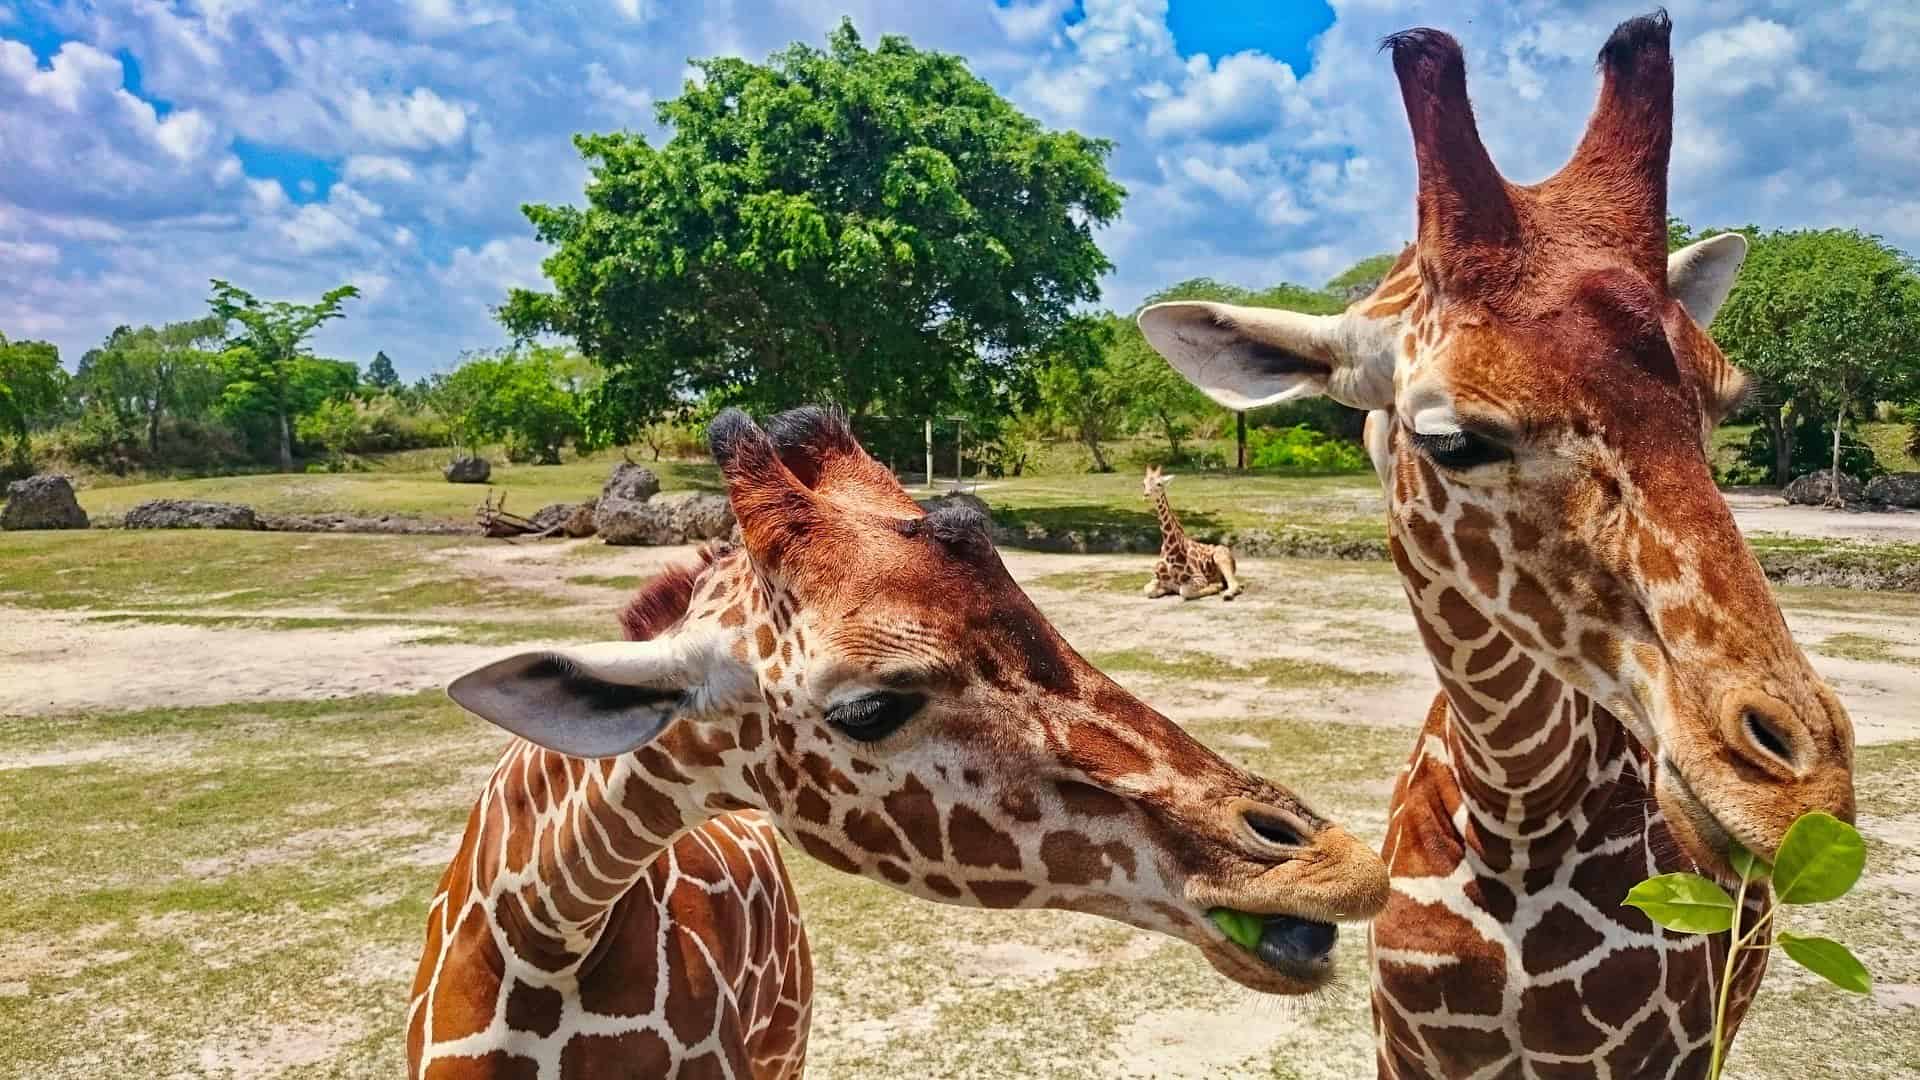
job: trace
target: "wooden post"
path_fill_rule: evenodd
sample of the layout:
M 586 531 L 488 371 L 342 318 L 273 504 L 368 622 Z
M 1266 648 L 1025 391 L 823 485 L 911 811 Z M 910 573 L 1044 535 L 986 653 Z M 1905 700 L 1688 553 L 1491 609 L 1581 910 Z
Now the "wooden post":
M 931 491 L 934 483 L 933 444 L 933 419 L 929 416 L 925 422 L 926 487 Z
M 1246 422 L 1244 411 L 1236 411 L 1236 418 L 1237 458 L 1236 469 L 1243 472 L 1247 469 L 1247 445 Z

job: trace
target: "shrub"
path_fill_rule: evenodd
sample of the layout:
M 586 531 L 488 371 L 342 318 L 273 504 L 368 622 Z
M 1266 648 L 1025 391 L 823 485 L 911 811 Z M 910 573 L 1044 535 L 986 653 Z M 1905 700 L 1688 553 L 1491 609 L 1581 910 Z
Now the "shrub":
M 1362 471 L 1369 467 L 1364 450 L 1352 443 L 1334 440 L 1304 424 L 1275 429 L 1254 428 L 1248 432 L 1249 464 L 1252 469 L 1309 473 L 1330 473 Z
M 1789 414 L 1788 434 L 1790 444 L 1789 477 L 1795 477 L 1831 468 L 1833 430 L 1830 417 L 1824 420 L 1803 411 Z M 1773 483 L 1774 449 L 1769 430 L 1762 425 L 1754 430 L 1737 450 L 1731 463 L 1716 470 L 1718 482 L 1731 486 Z M 1865 481 L 1884 472 L 1872 449 L 1852 429 L 1842 429 L 1840 469 L 1844 473 Z

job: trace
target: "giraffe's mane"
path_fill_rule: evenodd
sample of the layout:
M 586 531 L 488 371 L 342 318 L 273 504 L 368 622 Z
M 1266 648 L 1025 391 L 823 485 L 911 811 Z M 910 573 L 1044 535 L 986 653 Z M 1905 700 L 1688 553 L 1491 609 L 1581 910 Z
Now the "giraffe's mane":
M 620 622 L 627 640 L 649 641 L 674 625 L 686 614 L 698 579 L 713 563 L 718 553 L 712 546 L 700 549 L 697 561 L 670 566 L 642 585 L 620 614 Z

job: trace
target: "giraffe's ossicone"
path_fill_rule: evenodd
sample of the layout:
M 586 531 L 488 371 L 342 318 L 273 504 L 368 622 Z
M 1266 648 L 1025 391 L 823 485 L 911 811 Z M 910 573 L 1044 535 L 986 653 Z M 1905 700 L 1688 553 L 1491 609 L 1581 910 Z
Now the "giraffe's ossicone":
M 1853 732 L 1847 713 L 1793 641 L 1770 588 L 1715 485 L 1706 450 L 1712 428 L 1739 404 L 1746 382 L 1705 333 L 1746 252 L 1739 234 L 1719 235 L 1669 254 L 1665 203 L 1674 114 L 1670 24 L 1663 13 L 1622 23 L 1600 51 L 1600 99 L 1569 164 L 1538 184 L 1516 185 L 1501 177 L 1477 135 L 1459 44 L 1438 30 L 1413 30 L 1387 39 L 1410 125 L 1418 174 L 1418 237 L 1373 294 L 1334 317 L 1199 302 L 1155 305 L 1139 317 L 1145 336 L 1190 380 L 1228 408 L 1244 409 L 1317 392 L 1369 412 L 1367 446 L 1388 494 L 1390 548 L 1442 688 L 1392 798 L 1386 848 L 1394 895 L 1370 931 L 1379 1073 L 1393 1077 L 1702 1077 L 1708 1066 L 1708 1037 L 1724 940 L 1668 934 L 1620 902 L 1634 883 L 1662 871 L 1699 870 L 1729 880 L 1735 844 L 1770 859 L 1794 819 L 1813 809 L 1853 818 Z M 1764 970 L 1761 952 L 1736 972 L 1731 1015 L 1736 1025 Z
M 462 676 L 449 691 L 462 705 L 518 735 L 483 792 L 433 902 L 408 1019 L 408 1053 L 413 1077 L 796 1076 L 803 1066 L 813 987 L 804 933 L 775 834 L 819 861 L 933 901 L 994 908 L 1047 907 L 1098 914 L 1190 942 L 1225 976 L 1261 992 L 1306 993 L 1328 979 L 1337 921 L 1367 918 L 1386 901 L 1386 870 L 1377 856 L 1286 789 L 1227 763 L 1106 677 L 1072 650 L 1006 573 L 980 513 L 958 506 L 923 512 L 831 413 L 801 409 L 760 428 L 734 410 L 713 421 L 710 439 L 740 525 L 741 541 L 645 587 L 625 617 L 631 640 L 512 656 Z M 1252 946 L 1234 943 L 1208 916 L 1217 907 L 1258 916 Z

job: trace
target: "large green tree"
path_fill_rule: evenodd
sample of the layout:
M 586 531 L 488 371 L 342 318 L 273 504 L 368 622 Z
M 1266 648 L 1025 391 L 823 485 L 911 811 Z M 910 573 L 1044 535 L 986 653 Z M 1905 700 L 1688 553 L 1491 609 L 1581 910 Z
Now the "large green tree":
M 273 411 L 277 436 L 277 458 L 281 471 L 292 470 L 295 366 L 308 355 L 306 340 L 323 322 L 342 317 L 342 302 L 360 295 L 356 286 L 345 285 L 326 291 L 316 303 L 304 304 L 285 301 L 263 301 L 224 280 L 213 279 L 210 305 L 223 327 L 236 322 L 239 327 L 226 342 L 236 384 L 228 388 L 231 395 L 248 399 L 264 399 Z
M 593 385 L 596 373 L 576 353 L 552 347 L 535 346 L 470 356 L 459 368 L 439 381 L 432 400 L 448 421 L 455 439 L 470 449 L 495 438 L 504 442 L 511 458 L 543 464 L 559 464 L 561 447 L 569 440 L 584 440 L 582 397 Z
M 549 332 L 568 337 L 608 371 L 592 415 L 597 427 L 616 438 L 702 394 L 765 409 L 826 398 L 859 415 L 1001 410 L 1030 387 L 1041 355 L 1077 305 L 1095 298 L 1108 261 L 1093 241 L 1092 228 L 1115 218 L 1124 192 L 1107 175 L 1108 142 L 1046 129 L 1014 108 L 955 56 L 918 50 L 898 36 L 866 48 L 849 21 L 840 24 L 823 51 L 797 43 L 759 64 L 729 57 L 696 61 L 699 77 L 657 111 L 674 134 L 658 148 L 634 133 L 579 136 L 575 142 L 593 165 L 584 208 L 538 205 L 524 208 L 539 237 L 557 248 L 544 264 L 552 292 L 514 291 L 499 314 L 522 339 Z
M 1788 481 L 1789 441 L 1783 410 L 1802 412 L 1832 424 L 1831 466 L 1839 468 L 1842 431 L 1850 418 L 1862 417 L 1878 399 L 1908 400 L 1920 392 L 1920 280 L 1914 260 L 1877 237 L 1851 230 L 1825 229 L 1748 233 L 1753 244 L 1733 290 L 1716 317 L 1712 333 L 1732 361 L 1762 384 L 1764 415 L 1775 444 L 1775 483 Z
M 16 463 L 27 460 L 28 433 L 35 421 L 57 409 L 62 401 L 68 376 L 60 364 L 56 347 L 48 342 L 30 340 L 11 342 L 0 333 L 0 440 L 12 439 L 11 454 Z
M 73 383 L 88 405 L 111 415 L 122 432 L 137 424 L 142 426 L 149 459 L 158 458 L 162 416 L 204 411 L 218 394 L 219 380 L 212 354 L 224 334 L 225 323 L 215 316 L 173 323 L 159 327 L 117 328 L 100 348 L 88 351 L 81 361 Z
M 400 387 L 401 381 L 389 357 L 382 351 L 378 351 L 366 370 L 366 382 L 380 391 L 392 391 Z

